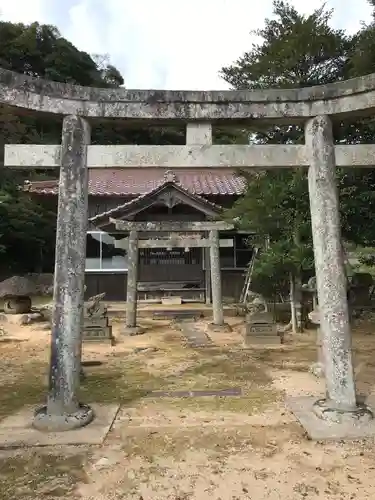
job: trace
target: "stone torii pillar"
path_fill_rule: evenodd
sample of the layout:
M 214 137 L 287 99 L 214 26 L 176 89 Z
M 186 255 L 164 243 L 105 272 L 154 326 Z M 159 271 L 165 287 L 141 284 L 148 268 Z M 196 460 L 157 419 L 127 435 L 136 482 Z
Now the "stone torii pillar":
M 211 230 L 209 233 L 210 246 L 209 251 L 210 255 L 211 275 L 211 286 L 213 314 L 213 322 L 210 326 L 211 329 L 216 330 L 230 330 L 230 326 L 224 322 L 224 316 L 222 296 L 221 271 L 220 266 L 220 243 L 218 230 Z
M 84 296 L 84 280 L 86 248 L 88 190 L 87 147 L 90 141 L 90 127 L 85 120 L 77 116 L 67 116 L 63 122 L 61 151 L 55 264 L 52 325 L 48 404 L 37 410 L 33 423 L 36 429 L 48 431 L 62 431 L 82 427 L 92 421 L 94 414 L 90 407 L 79 403 L 77 397 L 80 379 Z
M 128 266 L 127 289 L 126 316 L 124 335 L 138 335 L 144 333 L 144 331 L 141 327 L 137 325 L 137 307 L 138 285 L 138 261 L 139 257 L 138 240 L 138 231 L 134 230 L 131 230 L 129 235 L 128 246 Z
M 205 146 L 212 145 L 212 124 L 209 122 L 194 122 L 192 123 L 187 123 L 186 128 L 186 145 L 201 146 Z M 211 303 L 211 281 L 210 258 L 210 248 L 203 248 L 203 256 L 205 264 L 205 301 L 207 305 Z
M 342 252 L 338 192 L 336 184 L 336 173 L 335 154 L 331 122 L 328 116 L 317 116 L 306 123 L 306 147 L 309 159 L 308 181 L 310 201 L 312 229 L 320 319 L 322 334 L 322 345 L 326 383 L 326 399 L 315 402 L 314 411 L 319 417 L 335 422 L 342 421 L 345 417 L 349 419 L 372 419 L 372 413 L 365 407 L 357 405 L 351 345 L 351 331 L 348 311 L 346 281 Z
M 207 305 L 211 304 L 211 299 L 212 295 L 211 290 L 211 278 L 210 257 L 210 249 L 208 248 L 204 248 L 203 251 L 204 255 L 205 269 L 205 301 Z

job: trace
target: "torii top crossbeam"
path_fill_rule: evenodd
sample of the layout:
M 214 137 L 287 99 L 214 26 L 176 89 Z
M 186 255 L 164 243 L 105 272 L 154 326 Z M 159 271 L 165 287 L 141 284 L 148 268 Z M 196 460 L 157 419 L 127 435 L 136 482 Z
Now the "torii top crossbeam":
M 201 121 L 219 122 L 226 121 L 237 121 L 242 122 L 253 120 L 287 122 L 304 122 L 308 119 L 320 115 L 328 115 L 332 118 L 341 119 L 347 115 L 356 116 L 373 115 L 375 110 L 375 74 L 320 86 L 292 89 L 274 89 L 250 91 L 185 91 L 109 89 L 84 87 L 49 81 L 18 74 L 4 69 L 0 69 L 0 103 L 30 110 L 65 115 L 77 115 L 94 118 L 122 118 L 129 122 L 140 121 L 173 121 L 178 122 Z

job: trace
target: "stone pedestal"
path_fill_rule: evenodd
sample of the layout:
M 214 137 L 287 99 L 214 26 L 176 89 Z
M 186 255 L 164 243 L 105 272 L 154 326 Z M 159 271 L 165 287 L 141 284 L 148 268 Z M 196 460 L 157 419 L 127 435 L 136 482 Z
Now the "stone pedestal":
M 79 387 L 81 367 L 81 351 L 84 296 L 84 280 L 86 249 L 88 178 L 86 157 L 90 136 L 89 127 L 86 121 L 76 116 L 69 116 L 64 119 L 62 137 L 56 244 L 56 257 L 54 279 L 54 303 L 52 317 L 52 328 L 49 391 L 47 405 L 37 410 L 33 424 L 38 430 L 55 431 L 69 430 L 87 425 L 95 417 L 89 406 L 79 404 L 77 397 L 77 391 Z
M 102 293 L 88 299 L 88 301 L 84 306 L 84 318 L 83 341 L 88 342 L 102 342 L 114 345 L 114 339 L 112 333 L 112 327 L 109 323 L 108 311 L 106 306 L 102 302 L 106 294 Z
M 112 327 L 109 323 L 108 315 L 101 317 L 85 318 L 84 322 L 83 337 L 84 342 L 106 343 L 114 346 L 114 339 L 112 333 Z
M 315 325 L 317 325 L 316 336 L 317 357 L 317 361 L 311 365 L 310 370 L 313 375 L 320 378 L 324 376 L 324 355 L 322 345 L 322 334 L 320 326 L 320 314 L 316 305 L 315 309 L 309 313 L 309 318 L 311 322 Z
M 106 306 L 102 302 L 105 296 L 105 293 L 104 293 L 91 297 L 85 305 L 84 310 L 83 342 L 100 342 L 114 345 L 114 339 L 112 333 L 112 327 L 109 323 L 108 311 Z
M 276 345 L 281 343 L 280 337 L 277 331 L 277 326 L 271 314 L 265 311 L 263 312 L 248 313 L 246 316 L 245 332 L 244 339 L 244 344 L 246 347 L 254 345 Z

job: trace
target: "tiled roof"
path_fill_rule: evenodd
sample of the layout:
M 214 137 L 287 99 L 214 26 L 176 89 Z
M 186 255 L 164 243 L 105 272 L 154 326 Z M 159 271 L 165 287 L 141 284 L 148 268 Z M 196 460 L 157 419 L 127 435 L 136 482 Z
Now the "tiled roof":
M 97 168 L 89 170 L 89 194 L 96 196 L 138 196 L 149 192 L 159 186 L 163 179 L 166 169 L 154 168 L 132 168 L 128 169 L 112 168 Z M 243 194 L 245 183 L 232 169 L 205 169 L 174 169 L 177 180 L 183 188 L 193 194 L 202 195 L 238 195 Z M 58 191 L 57 180 L 37 181 L 25 185 L 25 190 L 31 193 L 50 195 L 56 195 Z
M 218 213 L 223 209 L 220 206 L 207 200 L 203 197 L 195 193 L 192 193 L 182 186 L 175 173 L 169 170 L 165 172 L 164 176 L 155 186 L 151 191 L 142 194 L 132 200 L 118 206 L 95 216 L 90 219 L 90 222 L 95 223 L 103 220 L 107 220 L 111 217 L 115 217 L 123 211 L 132 207 L 136 207 L 139 203 L 151 196 L 162 192 L 162 191 L 171 187 L 186 193 L 190 197 L 194 199 Z

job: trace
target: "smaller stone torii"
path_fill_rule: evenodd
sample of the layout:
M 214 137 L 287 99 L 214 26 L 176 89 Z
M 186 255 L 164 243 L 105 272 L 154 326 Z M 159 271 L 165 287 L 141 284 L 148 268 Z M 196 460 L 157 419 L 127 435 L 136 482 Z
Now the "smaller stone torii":
M 224 321 L 219 250 L 220 246 L 233 246 L 230 240 L 219 241 L 219 231 L 231 230 L 234 225 L 222 221 L 188 222 L 135 222 L 109 219 L 115 225 L 116 230 L 129 232 L 129 238 L 117 242 L 117 246 L 125 247 L 128 251 L 127 309 L 125 333 L 132 335 L 142 333 L 142 329 L 137 324 L 137 294 L 138 272 L 138 248 L 155 248 L 192 247 L 209 248 L 210 255 L 213 314 L 213 321 L 210 327 L 215 330 L 224 330 L 229 331 L 230 327 Z M 209 238 L 195 238 L 182 236 L 166 239 L 153 239 L 139 240 L 139 234 L 150 231 L 175 232 L 209 232 Z
M 336 167 L 374 167 L 375 145 L 334 146 L 332 121 L 375 115 L 375 74 L 342 82 L 302 89 L 273 89 L 261 91 L 141 91 L 122 89 L 95 89 L 45 81 L 0 69 L 0 104 L 36 112 L 64 115 L 62 145 L 6 145 L 4 165 L 12 167 L 60 168 L 51 359 L 48 404 L 36 413 L 33 425 L 40 429 L 64 430 L 83 426 L 92 420 L 93 412 L 89 407 L 79 404 L 77 397 L 81 351 L 84 270 L 87 220 L 88 167 L 160 167 L 164 169 L 200 167 L 264 168 L 286 168 L 305 167 L 308 171 L 308 181 L 319 308 L 325 368 L 326 394 L 322 400 L 300 398 L 286 402 L 312 438 L 321 439 L 329 437 L 358 437 L 375 435 L 375 420 L 370 409 L 357 401 L 353 366 L 351 338 L 341 240 L 338 192 L 335 177 Z M 90 146 L 89 120 L 113 118 L 144 124 L 187 124 L 186 146 Z M 254 126 L 255 121 L 266 123 L 299 124 L 305 128 L 305 144 L 264 146 L 212 145 L 212 124 Z M 218 252 L 217 229 L 211 229 L 210 246 L 212 252 Z M 131 228 L 131 253 L 136 254 L 137 228 Z M 135 282 L 133 278 L 132 290 L 133 298 Z M 217 309 L 216 320 L 221 317 Z M 134 311 L 134 303 L 128 310 Z

